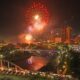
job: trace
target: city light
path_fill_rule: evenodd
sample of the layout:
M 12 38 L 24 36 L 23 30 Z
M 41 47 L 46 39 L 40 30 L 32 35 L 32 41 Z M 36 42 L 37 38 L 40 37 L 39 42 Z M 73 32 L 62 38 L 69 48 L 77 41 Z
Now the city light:
M 0 22 L 1 20 L 0 29 L 0 80 L 15 80 L 13 79 L 22 80 L 80 80 L 80 26 L 80 19 L 79 2 L 73 0 L 73 2 L 69 0 L 24 0 L 18 1 L 20 0 L 14 0 L 16 1 L 12 2 L 9 0 L 3 0 L 3 1 L 0 6 L 1 6 L 1 15 Z M 6 2 L 7 4 L 7 5 L 5 4 Z

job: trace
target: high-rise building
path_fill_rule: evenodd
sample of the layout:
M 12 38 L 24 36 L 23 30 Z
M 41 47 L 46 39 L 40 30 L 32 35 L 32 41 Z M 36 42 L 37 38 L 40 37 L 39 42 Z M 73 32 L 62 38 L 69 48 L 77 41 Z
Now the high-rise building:
M 67 26 L 65 31 L 65 35 L 66 39 L 65 38 L 65 43 L 70 44 L 71 42 L 71 34 L 72 28 L 69 26 Z

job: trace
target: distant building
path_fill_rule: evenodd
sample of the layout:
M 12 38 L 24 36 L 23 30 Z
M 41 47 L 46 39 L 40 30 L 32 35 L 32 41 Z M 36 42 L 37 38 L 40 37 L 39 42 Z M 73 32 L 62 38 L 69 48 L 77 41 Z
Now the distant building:
M 75 37 L 74 41 L 76 44 L 80 43 L 80 35 L 79 35 Z
M 64 34 L 65 38 L 64 44 L 65 43 L 70 44 L 71 42 L 71 34 L 72 28 L 69 26 L 68 25 L 65 29 L 65 34 L 64 32 L 65 36 Z
M 55 37 L 54 42 L 57 43 L 61 43 L 62 42 L 62 38 L 60 37 Z

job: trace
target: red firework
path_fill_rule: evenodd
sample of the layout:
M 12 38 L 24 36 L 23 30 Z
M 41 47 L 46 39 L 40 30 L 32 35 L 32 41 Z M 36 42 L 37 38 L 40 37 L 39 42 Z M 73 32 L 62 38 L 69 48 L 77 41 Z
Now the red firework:
M 33 19 L 32 21 L 34 15 L 38 14 L 39 15 L 41 16 L 43 22 L 44 21 L 46 23 L 50 22 L 49 21 L 49 14 L 47 9 L 46 6 L 45 7 L 42 3 L 38 2 L 34 2 L 31 7 L 27 10 L 26 17 L 27 20 L 29 24 L 32 23 Z

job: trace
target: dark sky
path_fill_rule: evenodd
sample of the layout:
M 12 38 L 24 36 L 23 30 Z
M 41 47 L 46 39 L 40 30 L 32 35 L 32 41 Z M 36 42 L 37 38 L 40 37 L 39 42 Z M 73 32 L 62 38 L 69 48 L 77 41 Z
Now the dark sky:
M 24 15 L 30 4 L 34 1 L 37 1 L 35 0 L 0 0 L 0 39 L 9 38 L 15 37 L 20 34 L 23 33 L 26 27 L 25 22 L 25 15 Z M 43 1 L 44 4 L 47 5 L 51 18 L 52 21 L 55 21 L 56 25 L 55 23 L 55 26 L 64 25 L 68 24 L 71 25 L 75 32 L 79 33 L 80 27 L 80 5 L 79 0 L 40 0 L 38 1 Z

